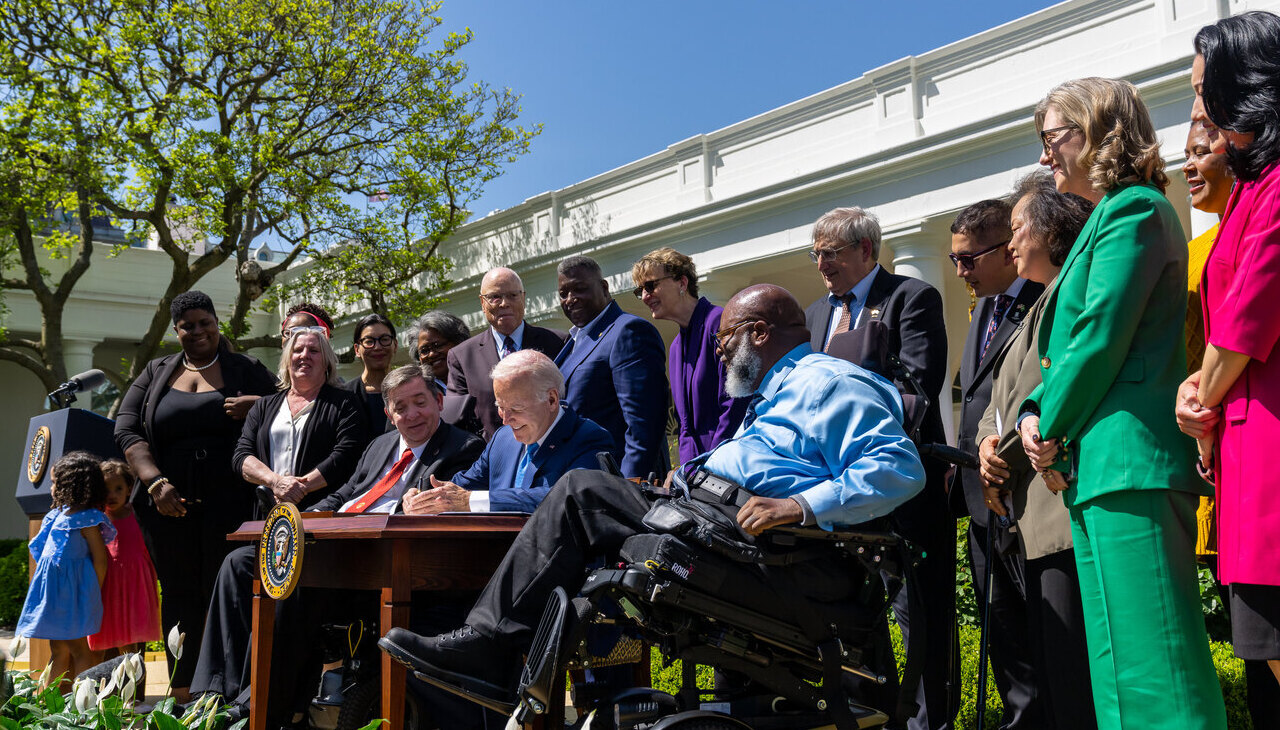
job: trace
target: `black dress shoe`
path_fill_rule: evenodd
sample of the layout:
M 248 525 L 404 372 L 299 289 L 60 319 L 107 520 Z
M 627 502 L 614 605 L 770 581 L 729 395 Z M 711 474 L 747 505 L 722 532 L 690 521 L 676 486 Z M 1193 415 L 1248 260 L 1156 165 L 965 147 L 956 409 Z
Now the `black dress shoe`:
M 424 637 L 402 628 L 392 628 L 378 643 L 379 647 L 397 661 L 416 672 L 458 683 L 477 679 L 510 692 L 514 691 L 520 667 L 516 656 L 506 650 L 496 641 L 480 634 L 467 625 L 451 632 L 432 637 Z

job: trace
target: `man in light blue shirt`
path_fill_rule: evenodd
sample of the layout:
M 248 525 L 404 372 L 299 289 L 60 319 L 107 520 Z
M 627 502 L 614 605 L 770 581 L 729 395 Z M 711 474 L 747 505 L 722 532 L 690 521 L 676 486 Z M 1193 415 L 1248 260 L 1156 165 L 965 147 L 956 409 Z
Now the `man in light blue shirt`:
M 777 525 L 810 522 L 826 528 L 859 523 L 887 513 L 919 492 L 924 486 L 924 471 L 915 448 L 901 426 L 902 406 L 896 390 L 886 381 L 854 365 L 811 350 L 802 308 L 785 289 L 761 284 L 739 292 L 725 307 L 717 343 L 727 367 L 726 392 L 733 397 L 755 396 L 736 436 L 699 460 L 708 471 L 741 484 L 754 493 L 737 512 L 737 523 L 751 535 Z M 435 637 L 423 637 L 403 629 L 392 629 L 379 643 L 383 650 L 416 671 L 465 685 L 480 680 L 479 691 L 514 690 L 519 653 L 527 648 L 553 589 L 558 585 L 575 594 L 582 583 L 586 566 L 598 557 L 613 558 L 626 538 L 649 530 L 641 522 L 652 503 L 632 483 L 598 472 L 578 469 L 561 479 L 526 525 L 460 629 Z

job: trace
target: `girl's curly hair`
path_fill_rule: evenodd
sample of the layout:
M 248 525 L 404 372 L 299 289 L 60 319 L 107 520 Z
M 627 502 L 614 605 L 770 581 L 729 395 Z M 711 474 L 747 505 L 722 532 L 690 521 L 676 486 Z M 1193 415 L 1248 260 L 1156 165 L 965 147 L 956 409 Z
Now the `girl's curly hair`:
M 52 491 L 54 509 L 68 507 L 73 509 L 102 508 L 106 500 L 106 486 L 99 458 L 86 451 L 73 451 L 65 454 L 52 466 L 51 474 L 54 484 Z
M 1095 77 L 1089 77 L 1065 82 L 1052 89 L 1035 109 L 1035 123 L 1037 131 L 1042 131 L 1048 108 L 1053 106 L 1067 123 L 1079 130 L 1086 142 L 1077 161 L 1086 170 L 1093 188 L 1103 194 L 1127 183 L 1152 183 L 1163 192 L 1169 183 L 1160 154 L 1160 147 L 1150 115 L 1135 86 L 1127 81 Z

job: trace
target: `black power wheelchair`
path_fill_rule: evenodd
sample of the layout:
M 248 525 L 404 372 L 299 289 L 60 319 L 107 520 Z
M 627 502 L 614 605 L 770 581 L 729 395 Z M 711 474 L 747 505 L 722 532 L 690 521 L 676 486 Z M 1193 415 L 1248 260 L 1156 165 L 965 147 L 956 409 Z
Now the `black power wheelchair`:
M 678 499 L 651 484 L 640 485 L 655 501 L 644 522 L 652 531 L 629 537 L 620 548 L 618 563 L 590 571 L 576 598 L 558 588 L 548 604 L 529 650 L 515 697 L 482 683 L 461 687 L 422 673 L 419 679 L 506 715 L 521 726 L 541 716 L 555 718 L 564 696 L 566 668 L 601 668 L 629 651 L 637 659 L 645 646 L 654 645 L 667 661 L 682 660 L 682 687 L 676 695 L 645 687 L 574 700 L 594 729 L 750 730 L 884 727 L 893 712 L 903 722 L 917 710 L 909 693 L 900 693 L 895 708 L 862 705 L 868 690 L 896 681 L 866 666 L 878 633 L 884 637 L 887 608 L 921 555 L 880 520 L 857 531 L 793 527 L 774 528 L 753 539 L 738 529 L 733 515 L 750 494 L 702 472 L 680 486 L 686 497 Z M 903 392 L 908 433 L 916 440 L 929 401 L 905 367 L 881 348 L 874 371 L 887 372 Z M 742 689 L 718 690 L 707 703 L 693 681 L 695 664 L 711 665 L 746 679 Z M 921 456 L 974 467 L 973 457 L 943 444 L 921 444 Z M 915 686 L 925 637 L 909 646 L 902 685 Z M 597 638 L 610 630 L 623 637 L 607 656 L 596 655 Z M 867 367 L 866 358 L 849 358 Z

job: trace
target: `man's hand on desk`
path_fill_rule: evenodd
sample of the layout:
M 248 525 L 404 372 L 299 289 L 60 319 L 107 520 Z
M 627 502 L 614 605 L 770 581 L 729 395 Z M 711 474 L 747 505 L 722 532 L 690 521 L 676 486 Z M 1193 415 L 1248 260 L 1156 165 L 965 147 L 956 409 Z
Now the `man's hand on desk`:
M 737 515 L 737 522 L 744 531 L 753 536 L 758 535 L 765 530 L 775 526 L 803 522 L 803 510 L 798 502 L 790 498 L 775 499 L 757 496 L 753 496 L 740 509 Z
M 440 482 L 432 475 L 430 479 L 432 488 L 424 491 L 413 488 L 407 490 L 403 499 L 404 513 L 412 515 L 423 515 L 438 514 L 442 512 L 457 512 L 470 511 L 470 491 L 462 488 L 451 482 Z

